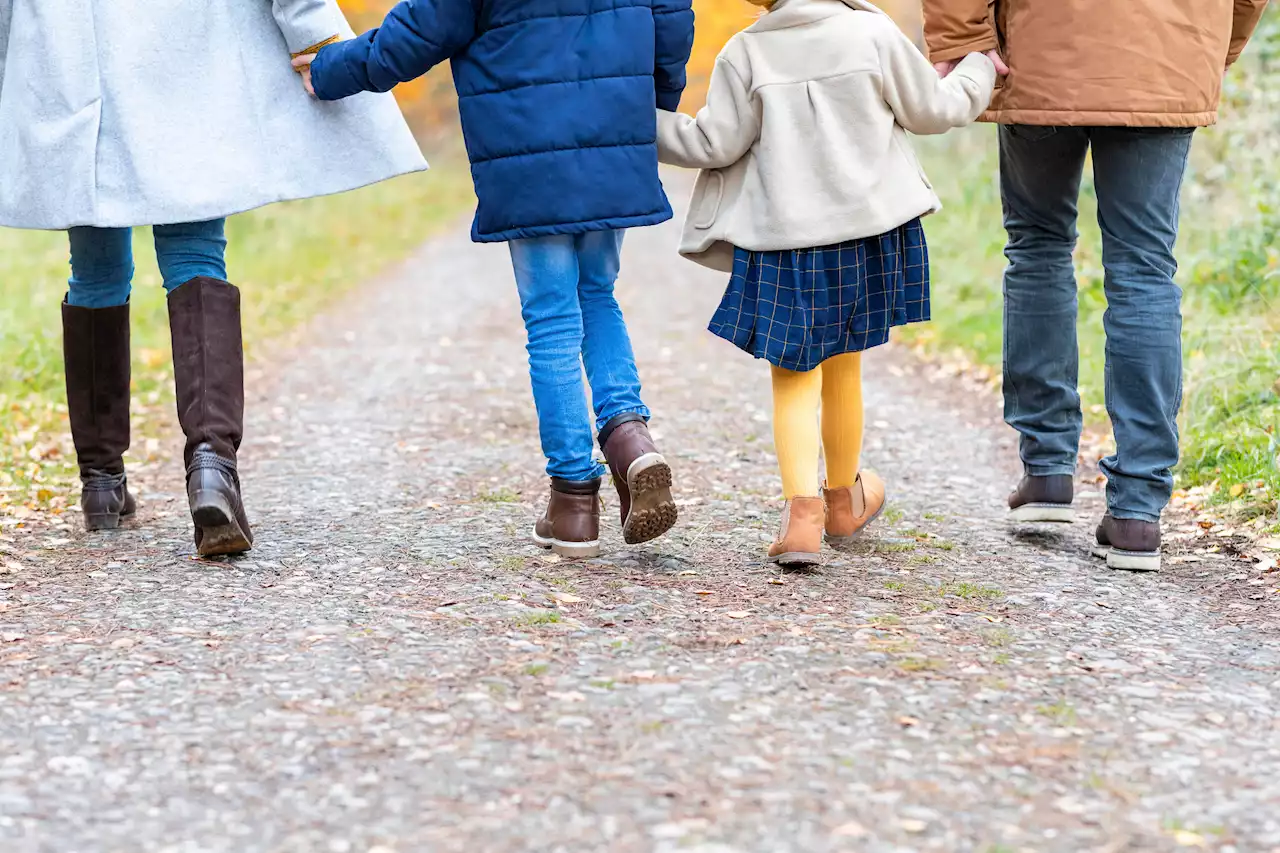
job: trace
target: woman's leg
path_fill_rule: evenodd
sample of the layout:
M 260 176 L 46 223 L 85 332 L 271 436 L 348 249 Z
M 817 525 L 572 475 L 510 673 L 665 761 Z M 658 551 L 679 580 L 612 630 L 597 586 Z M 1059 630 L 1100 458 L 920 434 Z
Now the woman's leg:
M 822 393 L 824 366 L 808 372 L 795 372 L 774 366 L 772 372 L 775 447 L 781 472 L 784 496 L 788 501 L 798 497 L 813 497 L 819 494 L 818 474 L 819 442 L 818 413 Z
M 198 551 L 207 556 L 239 553 L 251 549 L 253 537 L 243 503 L 237 463 L 244 422 L 244 362 L 239 289 L 226 281 L 224 220 L 154 227 L 157 258 L 168 297 L 178 416 L 186 438 L 187 489 Z
M 822 441 L 826 465 L 827 485 L 830 489 L 852 487 L 858 477 L 864 430 L 861 353 L 846 353 L 827 360 L 822 364 Z
M 573 236 L 555 236 L 512 241 L 509 245 L 528 338 L 527 349 L 534 400 L 538 416 L 542 448 L 548 462 L 547 473 L 554 478 L 574 482 L 592 481 L 603 475 L 603 468 L 595 462 L 592 430 L 582 374 L 583 319 L 578 297 L 579 269 Z
M 121 517 L 134 513 L 135 503 L 128 491 L 123 456 L 130 444 L 130 326 L 129 299 L 133 270 L 130 229 L 73 228 L 69 233 L 72 272 L 67 297 L 62 307 L 65 373 L 69 419 L 83 486 L 81 505 L 88 530 L 117 528 Z
M 73 307 L 96 309 L 123 306 L 129 301 L 134 270 L 131 239 L 133 234 L 129 228 L 106 228 L 79 227 L 68 230 L 72 270 L 66 302 Z
M 225 235 L 225 218 L 203 222 L 158 226 L 153 229 L 156 254 L 166 292 L 171 292 L 187 282 L 200 277 L 226 281 L 227 275 L 225 256 L 227 241 Z

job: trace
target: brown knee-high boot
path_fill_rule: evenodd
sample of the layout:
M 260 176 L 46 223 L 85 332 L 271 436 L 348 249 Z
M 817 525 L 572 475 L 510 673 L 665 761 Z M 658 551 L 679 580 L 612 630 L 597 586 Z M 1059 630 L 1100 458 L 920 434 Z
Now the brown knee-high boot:
M 227 282 L 200 276 L 171 291 L 168 301 L 173 350 L 178 417 L 186 438 L 187 488 L 198 553 L 207 556 L 241 553 L 252 548 L 253 539 L 242 500 L 236 457 L 243 433 L 244 393 L 244 369 L 239 290 Z
M 69 419 L 83 486 L 81 504 L 87 530 L 117 529 L 122 517 L 135 513 L 136 503 L 128 490 L 123 457 L 130 444 L 130 305 L 98 309 L 71 306 L 64 302 L 62 307 L 64 359 Z

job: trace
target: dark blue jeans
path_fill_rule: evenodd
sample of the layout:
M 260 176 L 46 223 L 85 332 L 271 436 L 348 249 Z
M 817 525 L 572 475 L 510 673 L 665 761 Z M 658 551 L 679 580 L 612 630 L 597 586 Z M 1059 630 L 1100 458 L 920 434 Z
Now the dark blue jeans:
M 1182 395 L 1181 290 L 1174 282 L 1180 191 L 1192 140 L 1191 129 L 1091 128 L 1004 126 L 1000 128 L 1001 181 L 1009 265 L 1005 277 L 1005 337 L 1004 388 L 1006 421 L 1021 434 L 1020 453 L 1026 472 L 1033 475 L 1074 474 L 1083 420 L 1078 390 L 1077 293 L 1073 264 L 1080 184 L 1087 153 L 1092 155 L 1104 265 L 1106 354 L 1105 393 L 1118 451 L 1103 461 L 1109 510 L 1114 517 L 1156 521 L 1170 499 L 1178 453 L 1177 417 Z
M 120 306 L 129 301 L 134 273 L 131 228 L 76 227 L 69 230 L 72 275 L 66 302 L 72 306 L 97 309 Z M 225 280 L 227 276 L 225 260 L 226 240 L 224 232 L 225 219 L 153 227 L 155 249 L 166 292 L 170 292 L 190 280 L 201 276 Z

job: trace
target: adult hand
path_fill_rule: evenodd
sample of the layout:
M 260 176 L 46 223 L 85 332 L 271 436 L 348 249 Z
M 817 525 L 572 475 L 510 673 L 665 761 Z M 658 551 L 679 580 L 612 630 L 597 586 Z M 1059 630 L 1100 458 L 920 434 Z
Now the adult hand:
M 998 75 L 1003 77 L 1008 75 L 1010 71 L 1007 65 L 1003 60 L 998 51 L 993 49 L 985 52 L 985 54 L 992 62 Z M 960 62 L 959 58 L 942 62 L 934 63 L 934 67 L 940 78 L 944 78 L 954 71 Z
M 315 54 L 306 54 L 293 59 L 292 64 L 296 72 L 300 74 L 304 88 L 308 94 L 314 97 L 315 93 L 312 82 L 311 65 L 315 58 Z

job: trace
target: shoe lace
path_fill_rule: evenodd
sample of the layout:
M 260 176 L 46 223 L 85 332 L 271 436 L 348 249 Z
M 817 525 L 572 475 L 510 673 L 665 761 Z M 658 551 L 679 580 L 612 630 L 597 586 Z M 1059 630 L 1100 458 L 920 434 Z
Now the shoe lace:
M 126 485 L 126 475 L 123 471 L 117 474 L 90 468 L 82 477 L 82 485 L 83 491 L 92 492 L 112 492 Z

